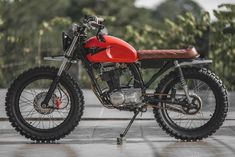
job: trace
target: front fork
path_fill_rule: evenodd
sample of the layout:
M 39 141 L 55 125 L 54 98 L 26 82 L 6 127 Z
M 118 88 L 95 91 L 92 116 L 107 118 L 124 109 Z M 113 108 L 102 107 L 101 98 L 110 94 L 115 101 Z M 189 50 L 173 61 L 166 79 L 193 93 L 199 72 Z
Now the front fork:
M 71 44 L 69 49 L 68 50 L 65 54 L 63 61 L 57 73 L 57 74 L 52 83 L 50 86 L 50 87 L 44 100 L 41 105 L 45 108 L 49 106 L 49 107 L 53 107 L 55 106 L 50 106 L 48 104 L 58 84 L 60 80 L 61 76 L 61 75 L 63 72 L 68 66 L 68 64 L 70 64 L 71 57 L 75 49 L 75 46 L 78 40 L 78 36 L 75 36 Z
M 184 78 L 182 70 L 180 65 L 176 59 L 174 62 L 175 67 L 178 71 L 179 76 L 180 80 L 180 83 L 183 89 L 187 99 L 188 104 L 191 104 L 191 99 L 190 98 L 187 84 Z

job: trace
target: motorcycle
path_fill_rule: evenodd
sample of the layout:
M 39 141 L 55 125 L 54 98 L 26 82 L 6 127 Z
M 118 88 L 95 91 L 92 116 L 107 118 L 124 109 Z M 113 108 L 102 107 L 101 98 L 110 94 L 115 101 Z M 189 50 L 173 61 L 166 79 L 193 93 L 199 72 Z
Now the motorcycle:
M 122 144 L 123 139 L 127 133 L 136 117 L 140 113 L 146 112 L 148 108 L 153 109 L 153 113 L 156 120 L 160 127 L 169 135 L 184 141 L 194 141 L 201 140 L 213 134 L 224 122 L 228 109 L 228 97 L 226 89 L 221 80 L 213 72 L 206 68 L 213 61 L 200 58 L 198 53 L 194 47 L 190 47 L 186 49 L 152 50 L 137 50 L 126 42 L 118 38 L 102 33 L 105 28 L 104 23 L 104 19 L 93 16 L 85 16 L 80 24 L 73 24 L 67 32 L 63 32 L 62 36 L 64 55 L 60 56 L 47 57 L 44 59 L 53 60 L 60 60 L 62 63 L 59 68 L 44 66 L 33 68 L 22 73 L 12 84 L 8 90 L 6 97 L 6 112 L 13 127 L 22 135 L 34 141 L 43 142 L 51 142 L 61 139 L 70 133 L 78 124 L 83 114 L 84 106 L 84 99 L 82 91 L 76 81 L 67 72 L 72 65 L 80 61 L 90 78 L 92 89 L 103 106 L 111 109 L 115 109 L 133 112 L 134 115 L 123 133 L 117 139 L 117 144 Z M 148 80 L 143 80 L 141 69 L 160 69 Z M 87 32 L 91 30 L 96 30 L 97 32 L 95 36 L 88 38 Z M 155 82 L 159 83 L 155 90 L 147 90 Z

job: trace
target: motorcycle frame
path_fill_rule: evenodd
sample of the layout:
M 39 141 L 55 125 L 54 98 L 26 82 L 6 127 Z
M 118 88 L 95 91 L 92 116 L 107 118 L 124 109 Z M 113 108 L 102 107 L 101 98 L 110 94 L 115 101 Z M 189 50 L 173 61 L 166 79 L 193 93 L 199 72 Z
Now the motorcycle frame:
M 84 42 L 86 38 L 86 34 L 82 34 L 78 35 L 77 33 L 73 39 L 72 43 L 67 51 L 66 51 L 64 56 L 45 57 L 44 59 L 49 60 L 53 60 L 62 61 L 62 63 L 58 71 L 57 75 L 54 79 L 48 91 L 44 101 L 43 100 L 42 105 L 47 106 L 48 103 L 58 83 L 63 72 L 69 70 L 70 67 L 72 63 L 76 63 L 77 60 L 81 60 L 82 63 L 90 78 L 92 85 L 93 88 L 95 88 L 96 94 L 102 102 L 100 103 L 107 104 L 106 100 L 105 95 L 102 95 L 102 91 L 99 86 L 98 82 L 97 82 L 95 77 L 93 71 L 92 63 L 86 58 L 86 55 L 91 51 L 88 49 L 84 48 Z M 127 63 L 127 64 L 133 73 L 134 77 L 134 88 L 141 88 L 143 94 L 146 94 L 146 90 L 157 80 L 158 80 L 161 75 L 165 73 L 169 70 L 174 68 L 178 70 L 179 73 L 183 78 L 182 73 L 181 66 L 201 66 L 204 64 L 208 64 L 212 63 L 212 60 L 194 59 L 164 59 L 165 63 L 156 73 L 152 75 L 152 77 L 145 83 L 143 79 L 140 71 L 139 64 L 138 62 L 134 63 Z M 158 103 L 164 101 L 156 99 L 155 103 Z
M 106 95 L 101 95 L 103 94 L 97 81 L 94 75 L 93 70 L 92 63 L 86 58 L 86 54 L 89 53 L 89 50 L 85 49 L 83 45 L 86 36 L 83 34 L 79 36 L 75 36 L 72 43 L 70 47 L 62 59 L 63 60 L 56 77 L 54 79 L 47 93 L 46 97 L 42 103 L 42 107 L 46 107 L 56 87 L 59 82 L 60 78 L 64 71 L 67 71 L 70 67 L 72 63 L 79 59 L 83 62 L 84 67 L 88 74 L 92 83 L 92 87 L 96 90 L 93 90 L 98 98 L 104 106 L 108 105 L 109 103 Z M 213 62 L 210 60 L 191 60 L 177 59 L 179 60 L 172 59 L 168 59 L 170 60 L 165 60 L 166 62 L 160 69 L 159 71 L 152 75 L 152 77 L 145 83 L 144 83 L 140 70 L 138 62 L 134 63 L 129 63 L 127 64 L 131 70 L 134 77 L 134 88 L 141 88 L 142 92 L 145 96 L 145 102 L 151 103 L 152 107 L 160 108 L 156 104 L 163 103 L 171 103 L 175 104 L 171 100 L 148 96 L 146 94 L 146 90 L 163 74 L 169 70 L 173 68 L 177 69 L 182 86 L 187 97 L 188 102 L 190 102 L 189 98 L 189 94 L 187 89 L 187 85 L 184 80 L 184 77 L 182 71 L 181 66 L 193 66 L 197 65 L 201 66 L 204 64 L 209 64 Z M 117 139 L 117 144 L 122 144 L 123 139 L 126 135 L 139 112 L 145 112 L 147 108 L 135 108 L 131 110 L 134 114 L 129 123 L 125 129 L 120 135 Z M 173 110 L 180 112 L 176 109 L 173 108 Z M 177 105 L 182 105 L 181 103 Z M 77 43 L 78 40 L 78 45 Z

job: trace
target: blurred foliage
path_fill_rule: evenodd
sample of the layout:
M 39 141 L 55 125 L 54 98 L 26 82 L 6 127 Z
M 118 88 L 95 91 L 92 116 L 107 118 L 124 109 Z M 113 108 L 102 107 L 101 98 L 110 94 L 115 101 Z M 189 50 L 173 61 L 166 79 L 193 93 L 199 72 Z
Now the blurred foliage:
M 200 18 L 201 14 L 203 11 L 199 5 L 194 1 L 186 0 L 166 0 L 165 2 L 157 6 L 155 10 L 154 11 L 154 15 L 160 20 L 158 21 L 164 22 L 165 18 L 167 18 L 171 20 L 175 20 L 176 19 L 178 15 L 183 15 L 187 13 L 188 12 L 192 13 L 193 16 L 197 18 Z
M 125 39 L 137 47 L 137 48 L 142 49 L 149 48 L 147 49 L 172 48 L 186 48 L 190 45 L 194 45 L 200 49 L 200 45 L 197 45 L 197 41 L 196 39 L 201 37 L 203 36 L 203 32 L 207 30 L 210 24 L 210 20 L 209 15 L 210 14 L 206 13 L 201 14 L 201 19 L 197 20 L 193 14 L 189 12 L 183 15 L 178 15 L 174 21 L 171 20 L 166 18 L 164 22 L 164 29 L 159 29 L 146 24 L 143 28 L 139 29 L 139 30 L 131 25 L 126 26 L 126 28 Z
M 235 56 L 234 43 L 234 35 L 223 33 L 224 26 L 234 27 L 234 5 L 226 4 L 219 6 L 226 9 L 214 11 L 214 13 L 217 18 L 216 22 L 211 22 L 209 14 L 204 12 L 202 8 L 195 2 L 190 0 L 167 0 L 152 10 L 144 8 L 136 8 L 134 4 L 136 0 L 120 0 L 116 1 L 100 0 L 42 0 L 38 1 L 26 0 L 0 0 L 0 88 L 8 87 L 11 82 L 23 71 L 31 67 L 47 64 L 56 66 L 60 63 L 48 62 L 42 60 L 43 56 L 58 55 L 63 54 L 61 40 L 61 32 L 66 29 L 73 22 L 79 23 L 80 19 L 86 14 L 100 16 L 105 18 L 105 24 L 108 28 L 109 34 L 123 39 L 130 43 L 137 49 L 155 49 L 178 48 L 186 48 L 190 45 L 194 45 L 203 57 L 207 57 L 209 52 L 209 57 L 214 60 L 213 69 L 225 82 L 229 89 L 235 89 L 234 71 L 233 73 Z M 88 77 L 82 69 L 80 78 L 82 87 L 89 87 Z M 148 79 L 152 74 L 148 71 L 144 71 L 145 79 Z M 76 66 L 72 67 L 73 75 L 78 70 Z
M 211 50 L 209 56 L 213 59 L 214 63 L 213 62 L 213 67 L 216 72 L 223 80 L 228 88 L 235 91 L 235 42 L 234 44 L 235 38 L 235 5 L 229 4 L 223 4 L 219 6 L 220 10 L 214 10 L 214 15 L 216 16 L 217 20 L 218 21 L 213 22 L 211 26 Z M 228 31 L 225 30 L 227 29 Z

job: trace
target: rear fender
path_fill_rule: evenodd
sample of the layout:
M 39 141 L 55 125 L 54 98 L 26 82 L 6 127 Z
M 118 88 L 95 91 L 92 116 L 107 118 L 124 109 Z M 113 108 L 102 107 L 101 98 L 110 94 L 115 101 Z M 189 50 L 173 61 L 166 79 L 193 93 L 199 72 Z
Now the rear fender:
M 146 69 L 150 68 L 151 69 L 161 68 L 162 66 L 168 62 L 172 62 L 172 64 L 174 60 L 173 59 L 167 60 L 161 59 L 163 60 L 144 60 L 140 61 L 141 65 L 141 68 Z M 207 65 L 212 63 L 212 60 L 206 59 L 196 58 L 198 59 L 188 59 L 178 60 L 178 61 L 181 67 L 182 66 L 192 66 Z M 174 67 L 173 65 L 172 68 Z
M 196 59 L 194 60 L 187 60 L 189 61 L 186 60 L 179 63 L 181 67 L 182 66 L 196 66 L 199 65 L 197 66 L 203 65 L 207 65 L 212 63 L 212 60 L 208 59 Z

